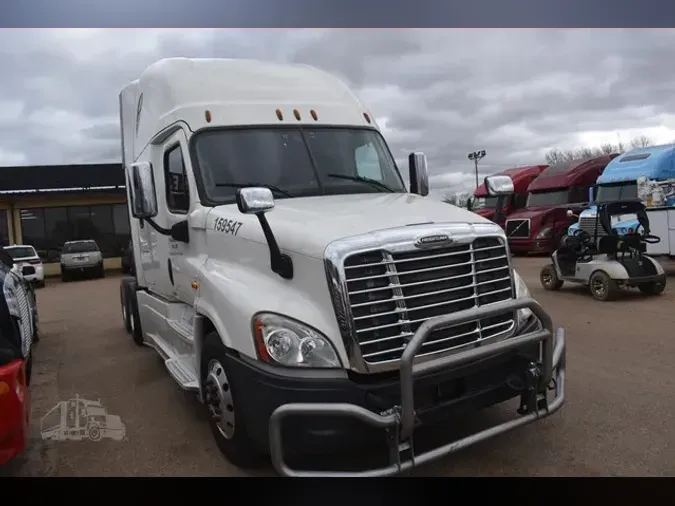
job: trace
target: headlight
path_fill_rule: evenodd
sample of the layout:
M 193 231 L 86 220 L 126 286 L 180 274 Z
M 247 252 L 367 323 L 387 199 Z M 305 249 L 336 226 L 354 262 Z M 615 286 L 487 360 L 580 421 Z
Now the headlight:
M 552 227 L 549 226 L 542 229 L 536 238 L 541 239 L 549 237 L 552 235 Z
M 315 330 L 299 322 L 279 315 L 267 313 L 260 313 L 253 318 L 253 330 L 256 347 L 260 359 L 270 363 L 293 367 L 334 368 L 342 367 L 340 361 L 334 348 L 328 339 Z
M 516 298 L 523 298 L 530 297 L 530 293 L 524 281 L 514 268 L 513 272 L 515 285 Z M 530 308 L 523 308 L 518 310 L 517 315 L 517 322 L 518 326 L 519 326 L 526 322 L 533 314 Z

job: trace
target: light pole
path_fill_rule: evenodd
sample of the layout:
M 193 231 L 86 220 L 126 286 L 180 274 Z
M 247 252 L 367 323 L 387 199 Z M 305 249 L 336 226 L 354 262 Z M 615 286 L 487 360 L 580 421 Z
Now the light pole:
M 477 189 L 479 185 L 478 172 L 478 162 L 486 155 L 486 151 L 485 150 L 482 150 L 478 151 L 472 152 L 468 154 L 468 159 L 474 161 L 475 167 L 475 173 L 476 187 Z

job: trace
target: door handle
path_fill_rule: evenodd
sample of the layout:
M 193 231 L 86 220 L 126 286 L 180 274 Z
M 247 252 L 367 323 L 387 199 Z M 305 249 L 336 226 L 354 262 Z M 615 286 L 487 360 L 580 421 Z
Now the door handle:
M 174 283 L 173 273 L 172 262 L 170 258 L 169 258 L 167 263 L 168 269 L 169 278 L 172 285 L 173 287 Z

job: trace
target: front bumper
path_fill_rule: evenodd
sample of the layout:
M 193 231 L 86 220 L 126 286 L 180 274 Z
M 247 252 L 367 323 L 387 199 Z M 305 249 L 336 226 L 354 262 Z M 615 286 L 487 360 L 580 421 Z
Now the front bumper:
M 93 272 L 99 270 L 103 265 L 102 261 L 97 263 L 79 264 L 61 264 L 61 271 L 71 273 L 82 273 Z
M 269 418 L 269 443 L 273 466 L 282 476 L 303 477 L 336 476 L 386 476 L 395 474 L 455 452 L 463 448 L 550 415 L 557 411 L 564 404 L 565 362 L 565 344 L 564 331 L 560 328 L 554 333 L 550 318 L 534 299 L 518 299 L 438 317 L 425 322 L 417 331 L 403 354 L 400 366 L 399 392 L 392 404 L 374 409 L 367 407 L 368 388 L 358 388 L 354 383 L 346 396 L 339 379 L 334 381 L 321 395 L 322 402 L 315 402 L 317 391 L 295 390 L 291 394 L 297 399 L 308 399 L 287 403 L 280 402 Z M 427 382 L 438 386 L 447 379 L 444 375 L 460 379 L 472 378 L 471 370 L 494 373 L 501 361 L 515 360 L 514 355 L 526 349 L 526 355 L 530 355 L 534 346 L 535 360 L 521 365 L 521 369 L 525 374 L 524 388 L 517 393 L 508 393 L 503 386 L 479 387 L 475 396 L 464 396 L 459 402 L 478 401 L 477 408 L 521 395 L 521 416 L 415 456 L 413 440 L 414 429 L 428 413 L 416 397 Z M 386 433 L 389 441 L 390 463 L 386 466 L 359 472 L 318 471 L 296 471 L 287 465 L 284 453 L 286 438 L 282 432 L 282 423 L 289 417 L 297 417 L 303 421 L 324 417 L 331 421 L 338 419 L 365 424 Z M 493 316 L 526 307 L 530 308 L 542 325 L 518 336 L 442 358 L 437 361 L 414 364 L 413 358 L 429 335 L 436 329 Z M 255 404 L 265 404 L 264 394 L 258 389 Z M 555 392 L 551 400 L 548 393 L 551 389 Z

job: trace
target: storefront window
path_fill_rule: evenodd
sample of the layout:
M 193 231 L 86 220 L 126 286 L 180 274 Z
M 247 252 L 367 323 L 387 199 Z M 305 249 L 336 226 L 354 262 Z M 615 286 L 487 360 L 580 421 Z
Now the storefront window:
M 22 232 L 22 243 L 33 246 L 42 258 L 46 258 L 47 252 L 47 241 L 45 233 L 45 221 L 43 209 L 23 209 L 20 213 Z
M 129 222 L 126 204 L 114 205 L 79 206 L 21 209 L 21 219 L 23 243 L 33 245 L 45 262 L 58 262 L 63 244 L 69 240 L 79 240 L 92 239 L 97 242 L 105 258 L 120 256 L 122 249 L 129 240 L 130 236 Z M 2 223 L 0 219 L 0 234 L 2 234 Z
M 0 210 L 0 246 L 5 246 L 10 244 L 9 237 L 9 232 L 7 210 Z

